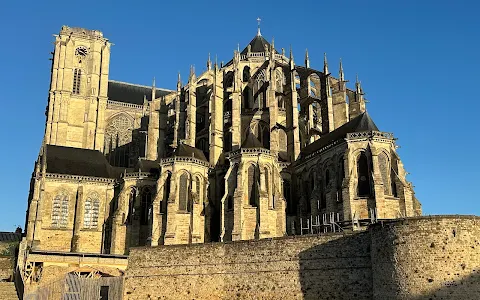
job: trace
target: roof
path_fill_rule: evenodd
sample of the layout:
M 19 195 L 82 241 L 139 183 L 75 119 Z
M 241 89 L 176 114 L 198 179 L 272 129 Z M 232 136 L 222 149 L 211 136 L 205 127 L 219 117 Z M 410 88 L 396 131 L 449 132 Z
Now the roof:
M 266 39 L 262 36 L 257 34 L 246 47 L 242 50 L 241 54 L 246 54 L 248 50 L 248 45 L 252 46 L 250 52 L 265 52 L 265 48 L 267 45 L 268 49 L 270 49 L 270 45 Z M 275 52 L 277 52 L 276 49 Z
M 140 159 L 137 164 L 136 169 L 140 170 L 144 172 L 152 172 L 150 173 L 157 172 L 159 169 L 159 163 L 156 161 L 144 159 Z
M 121 102 L 134 104 L 141 105 L 144 103 L 144 99 L 151 101 L 152 99 L 152 87 L 140 85 L 117 81 L 109 80 L 108 85 L 108 98 L 111 100 Z M 171 90 L 163 89 L 156 88 L 156 97 L 163 96 L 168 94 L 172 92 Z
M 261 143 L 253 133 L 251 130 L 248 130 L 246 139 L 245 140 L 242 144 L 242 148 L 264 148 L 263 144 Z
M 350 121 L 329 133 L 323 136 L 319 139 L 313 143 L 304 148 L 301 152 L 301 157 L 304 157 L 318 150 L 334 141 L 341 139 L 346 138 L 348 133 L 370 131 L 379 131 L 378 127 L 375 124 L 367 112 L 364 112 Z
M 175 150 L 173 153 L 173 156 L 184 157 L 191 157 L 195 158 L 208 162 L 202 150 L 199 149 L 185 144 L 180 144 Z
M 0 232 L 0 242 L 17 242 L 21 241 L 22 235 L 21 233 L 9 232 Z
M 49 173 L 64 174 L 95 177 L 108 178 L 115 178 L 118 172 L 110 165 L 103 154 L 97 150 L 93 150 L 69 147 L 51 145 L 47 145 L 46 151 L 47 167 L 46 171 Z

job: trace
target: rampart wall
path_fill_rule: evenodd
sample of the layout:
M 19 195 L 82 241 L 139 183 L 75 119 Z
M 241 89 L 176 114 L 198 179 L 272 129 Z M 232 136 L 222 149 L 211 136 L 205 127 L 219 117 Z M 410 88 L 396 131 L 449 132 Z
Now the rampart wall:
M 130 254 L 124 290 L 125 299 L 421 299 L 450 299 L 453 294 L 459 299 L 478 299 L 480 291 L 480 218 L 471 216 L 434 216 L 404 219 L 375 224 L 365 231 L 348 234 L 332 234 L 312 236 L 300 236 L 239 242 L 133 248 Z

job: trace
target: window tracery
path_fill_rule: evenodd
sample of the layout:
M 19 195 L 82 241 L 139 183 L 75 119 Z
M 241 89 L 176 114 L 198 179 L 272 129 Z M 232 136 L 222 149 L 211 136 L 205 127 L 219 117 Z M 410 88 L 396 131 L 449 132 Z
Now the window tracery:
M 84 228 L 88 229 L 92 229 L 97 228 L 98 224 L 99 207 L 100 203 L 98 194 L 96 193 L 91 193 L 87 198 L 85 202 L 84 221 Z
M 62 228 L 66 228 L 67 226 L 68 221 L 69 203 L 68 194 L 64 191 L 62 190 L 54 197 L 52 205 L 52 226 L 55 227 Z

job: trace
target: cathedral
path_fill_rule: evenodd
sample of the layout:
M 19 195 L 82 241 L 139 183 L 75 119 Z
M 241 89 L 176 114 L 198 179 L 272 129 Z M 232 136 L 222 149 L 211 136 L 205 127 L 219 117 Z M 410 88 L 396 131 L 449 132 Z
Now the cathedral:
M 328 219 L 340 227 L 358 224 L 371 219 L 391 219 L 421 215 L 421 206 L 415 195 L 398 154 L 394 134 L 379 130 L 367 111 L 362 87 L 357 78 L 354 90 L 347 87 L 342 62 L 337 77 L 330 73 L 326 55 L 322 70 L 311 69 L 307 51 L 301 65 L 295 62 L 292 51 L 278 50 L 261 35 L 260 28 L 246 48 L 235 50 L 230 61 L 219 64 L 208 57 L 205 71 L 197 75 L 193 66 L 186 80 L 179 75 L 176 90 L 142 85 L 111 80 L 109 74 L 111 43 L 100 31 L 63 26 L 55 38 L 44 137 L 31 181 L 26 222 L 26 243 L 33 253 L 87 253 L 98 258 L 127 255 L 131 247 L 247 240 L 297 235 Z

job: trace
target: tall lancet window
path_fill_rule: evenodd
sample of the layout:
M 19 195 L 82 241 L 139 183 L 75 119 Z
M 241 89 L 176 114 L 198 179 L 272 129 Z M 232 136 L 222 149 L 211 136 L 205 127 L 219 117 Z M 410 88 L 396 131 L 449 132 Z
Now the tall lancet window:
M 258 187 L 257 180 L 256 168 L 254 165 L 250 165 L 247 172 L 248 186 L 248 190 L 249 204 L 253 206 L 257 206 L 258 200 L 257 202 L 258 194 L 258 190 L 257 192 Z
M 149 225 L 150 219 L 151 221 L 153 211 L 152 210 L 152 194 L 150 190 L 151 189 L 145 188 L 142 194 L 140 211 L 141 215 L 140 217 L 141 225 Z
M 179 210 L 182 211 L 190 211 L 189 198 L 188 174 L 184 173 L 180 176 L 179 183 Z
M 369 163 L 366 155 L 363 151 L 359 157 L 357 163 L 357 173 L 358 179 L 357 177 L 358 182 L 357 187 L 358 196 L 361 197 L 370 197 L 371 195 L 371 177 Z
M 73 90 L 72 88 L 73 94 L 80 94 L 81 82 L 81 77 L 82 73 L 81 69 L 74 69 L 73 80 Z
M 263 109 L 267 107 L 265 91 L 265 70 L 261 70 L 254 83 L 254 97 L 255 99 L 254 108 Z
M 384 193 L 387 195 L 391 195 L 391 189 L 389 171 L 390 169 L 389 162 L 388 158 L 386 154 L 382 152 L 378 156 L 379 167 L 383 183 Z
M 85 202 L 84 211 L 84 225 L 83 223 L 84 228 L 89 229 L 96 229 L 98 225 L 99 207 L 100 203 L 99 201 L 99 197 L 97 193 L 91 193 L 87 198 Z
M 64 191 L 62 190 L 54 197 L 52 205 L 52 226 L 55 227 L 62 228 L 66 228 L 68 223 L 69 203 L 68 194 Z

